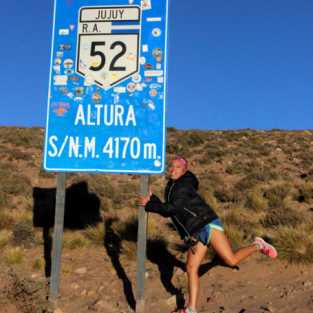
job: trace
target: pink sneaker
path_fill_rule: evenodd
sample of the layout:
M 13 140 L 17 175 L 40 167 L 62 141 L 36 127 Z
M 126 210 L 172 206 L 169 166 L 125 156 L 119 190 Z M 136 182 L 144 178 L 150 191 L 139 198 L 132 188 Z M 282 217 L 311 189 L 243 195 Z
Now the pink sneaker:
M 278 254 L 275 248 L 260 237 L 256 237 L 254 241 L 254 245 L 255 243 L 262 254 L 266 255 L 271 258 L 275 258 L 279 255 Z

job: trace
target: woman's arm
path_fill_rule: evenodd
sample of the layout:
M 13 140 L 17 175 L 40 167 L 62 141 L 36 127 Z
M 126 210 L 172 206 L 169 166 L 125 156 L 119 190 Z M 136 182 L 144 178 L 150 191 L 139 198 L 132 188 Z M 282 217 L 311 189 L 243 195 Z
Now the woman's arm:
M 185 206 L 186 206 L 192 197 L 194 191 L 189 188 L 180 188 L 174 193 L 172 197 L 171 202 L 167 202 L 163 203 L 158 197 L 153 194 L 151 195 L 150 200 L 146 203 L 145 208 L 146 211 L 151 212 L 157 213 L 165 217 L 169 217 L 176 214 L 179 211 Z

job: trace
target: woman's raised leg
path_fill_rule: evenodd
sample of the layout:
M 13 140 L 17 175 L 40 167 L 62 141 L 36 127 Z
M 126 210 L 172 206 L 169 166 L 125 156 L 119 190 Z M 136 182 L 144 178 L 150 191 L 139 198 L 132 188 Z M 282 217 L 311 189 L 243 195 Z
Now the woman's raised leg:
M 230 243 L 224 232 L 216 229 L 211 229 L 211 236 L 210 243 L 212 247 L 219 256 L 226 264 L 230 266 L 234 266 L 251 255 L 257 251 L 257 246 L 258 245 L 254 244 L 241 248 L 234 252 L 233 251 Z

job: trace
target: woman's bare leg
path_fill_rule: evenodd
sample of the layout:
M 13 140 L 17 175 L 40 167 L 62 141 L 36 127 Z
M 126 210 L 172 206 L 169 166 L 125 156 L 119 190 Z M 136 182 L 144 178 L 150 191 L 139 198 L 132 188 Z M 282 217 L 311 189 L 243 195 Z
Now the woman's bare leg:
M 188 302 L 188 307 L 195 311 L 196 311 L 196 306 L 198 297 L 199 289 L 199 273 L 198 275 L 199 268 L 204 257 L 208 249 L 207 246 L 203 245 L 202 243 L 198 242 L 197 244 L 188 250 L 187 259 L 187 264 L 188 290 L 189 297 Z
M 257 246 L 254 244 L 238 249 L 236 252 L 233 252 L 229 241 L 223 231 L 215 230 L 217 229 L 212 229 L 210 243 L 212 247 L 215 251 L 222 259 L 226 264 L 230 266 L 234 266 L 251 255 L 257 251 Z

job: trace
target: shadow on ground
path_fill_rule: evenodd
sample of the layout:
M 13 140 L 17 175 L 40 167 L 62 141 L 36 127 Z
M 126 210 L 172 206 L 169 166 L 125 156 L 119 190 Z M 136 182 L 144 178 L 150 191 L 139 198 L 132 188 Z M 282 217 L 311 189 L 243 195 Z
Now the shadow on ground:
M 64 229 L 81 230 L 89 226 L 95 225 L 101 221 L 102 221 L 100 214 L 100 198 L 95 194 L 89 192 L 87 182 L 83 181 L 71 185 L 71 186 L 66 189 L 65 201 Z M 34 227 L 40 227 L 43 231 L 44 248 L 45 270 L 45 275 L 47 278 L 51 276 L 51 262 L 52 240 L 51 230 L 53 229 L 54 224 L 56 197 L 56 188 L 45 188 L 35 187 L 33 190 L 33 223 Z
M 104 246 L 110 258 L 118 277 L 122 280 L 124 293 L 126 299 L 130 307 L 135 310 L 136 304 L 135 296 L 131 282 L 126 273 L 120 261 L 120 256 L 122 252 L 122 241 L 131 241 L 136 242 L 137 238 L 138 220 L 133 218 L 125 223 L 121 229 L 116 231 L 116 227 L 111 227 L 116 223 L 120 222 L 118 218 L 112 218 L 105 221 L 105 231 Z M 184 308 L 185 301 L 182 290 L 174 285 L 172 281 L 175 270 L 175 268 L 179 268 L 184 272 L 186 272 L 186 265 L 173 254 L 172 254 L 168 248 L 168 244 L 165 239 L 158 238 L 154 239 L 148 239 L 147 244 L 147 259 L 152 263 L 157 265 L 160 275 L 160 279 L 166 291 L 172 295 L 176 295 L 176 303 L 178 308 Z M 200 267 L 199 274 L 203 275 L 215 266 L 220 265 L 224 266 L 216 256 L 212 261 L 204 264 Z M 177 246 L 176 251 L 184 252 L 184 246 Z

